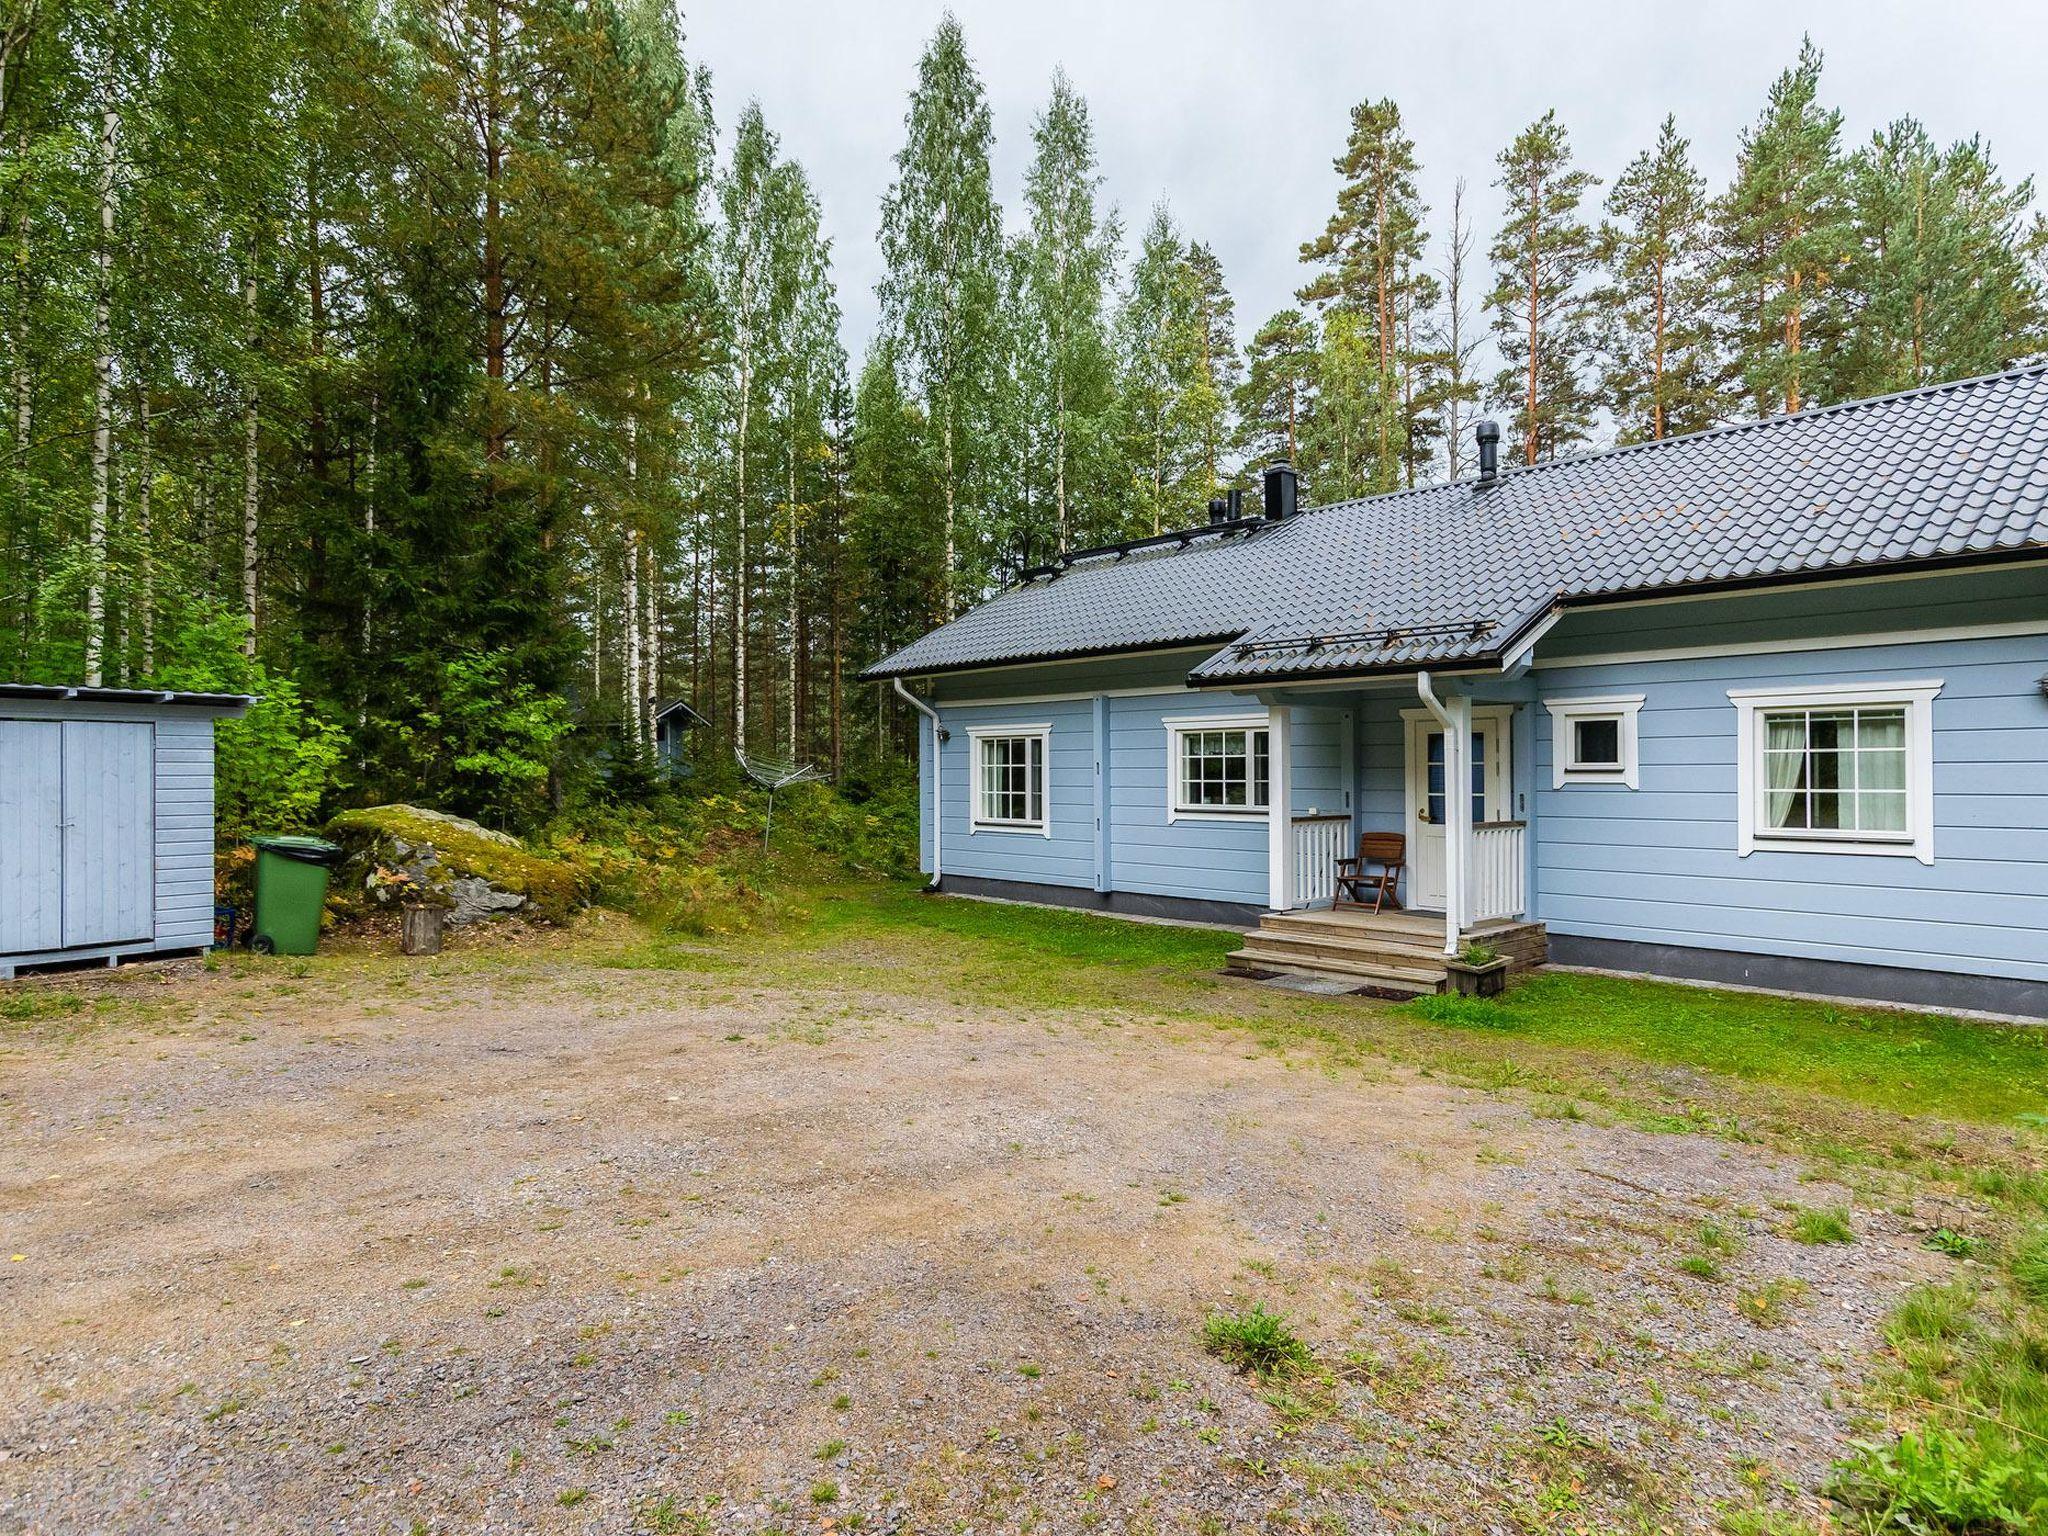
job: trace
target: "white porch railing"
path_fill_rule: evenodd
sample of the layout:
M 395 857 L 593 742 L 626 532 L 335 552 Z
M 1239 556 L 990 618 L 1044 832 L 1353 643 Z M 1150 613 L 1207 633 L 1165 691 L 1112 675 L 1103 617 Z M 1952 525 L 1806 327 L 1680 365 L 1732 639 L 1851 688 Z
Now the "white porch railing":
M 1470 921 L 1476 922 L 1520 916 L 1524 910 L 1525 892 L 1526 823 L 1519 821 L 1496 821 L 1473 825 L 1468 868 Z
M 1348 813 L 1292 817 L 1293 905 L 1298 908 L 1330 903 L 1334 896 L 1336 861 L 1353 851 L 1347 847 L 1351 819 Z

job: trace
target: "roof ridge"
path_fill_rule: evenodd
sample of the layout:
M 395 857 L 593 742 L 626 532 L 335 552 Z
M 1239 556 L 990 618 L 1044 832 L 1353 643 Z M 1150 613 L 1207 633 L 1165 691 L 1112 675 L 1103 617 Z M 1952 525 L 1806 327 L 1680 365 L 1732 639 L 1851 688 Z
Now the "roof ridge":
M 1730 422 L 1675 436 L 1578 453 L 1529 465 L 1510 466 L 1503 470 L 1496 484 L 1547 470 L 1554 470 L 1672 447 L 1705 439 L 1753 431 L 1893 403 L 1903 400 L 2048 374 L 2048 357 L 2043 360 L 1992 373 L 1918 386 L 1881 395 L 1828 403 L 1746 421 Z M 1318 512 L 1386 502 L 1478 483 L 1473 476 L 1299 508 L 1297 518 Z

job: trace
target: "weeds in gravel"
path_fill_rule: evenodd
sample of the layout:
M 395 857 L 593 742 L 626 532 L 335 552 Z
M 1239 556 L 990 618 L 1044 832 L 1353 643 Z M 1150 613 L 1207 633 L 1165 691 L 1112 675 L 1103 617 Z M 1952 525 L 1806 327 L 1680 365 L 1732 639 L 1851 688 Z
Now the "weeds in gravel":
M 1856 1239 L 1847 1208 L 1832 1207 L 1823 1209 L 1802 1209 L 1795 1213 L 1787 1234 L 1800 1243 L 1811 1245 L 1847 1244 Z
M 1239 1312 L 1213 1311 L 1204 1322 L 1202 1340 L 1204 1348 L 1241 1371 L 1269 1380 L 1293 1369 L 1305 1368 L 1312 1359 L 1307 1345 L 1296 1335 L 1282 1313 L 1268 1311 L 1262 1302 L 1255 1302 L 1250 1308 Z
M 1923 1240 L 1922 1246 L 1954 1258 L 1969 1258 L 1975 1256 L 1981 1247 L 1981 1239 L 1973 1235 L 1957 1232 L 1942 1226 Z
M 557 1505 L 563 1508 L 572 1508 L 585 1502 L 590 1496 L 590 1489 L 582 1487 L 574 1487 L 559 1491 L 556 1500 Z
M 1804 1281 L 1789 1277 L 1781 1277 L 1769 1281 L 1757 1288 L 1743 1293 L 1740 1302 L 1740 1310 L 1744 1316 L 1763 1327 L 1775 1326 L 1783 1322 L 1789 1314 L 1793 1304 L 1806 1294 L 1808 1287 Z

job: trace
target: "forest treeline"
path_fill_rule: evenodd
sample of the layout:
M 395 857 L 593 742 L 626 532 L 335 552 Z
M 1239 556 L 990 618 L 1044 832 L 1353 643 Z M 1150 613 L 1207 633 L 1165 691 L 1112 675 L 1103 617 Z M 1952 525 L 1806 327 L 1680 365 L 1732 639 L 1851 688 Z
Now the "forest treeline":
M 854 772 L 899 759 L 911 733 L 888 696 L 850 681 L 860 666 L 1056 551 L 1200 521 L 1206 500 L 1288 456 L 1320 502 L 1465 474 L 1471 417 L 1501 411 L 1513 453 L 1530 460 L 2001 369 L 2048 346 L 2048 226 L 1979 140 L 1940 145 L 1909 116 L 1851 145 L 1809 45 L 1775 83 L 1738 144 L 1732 183 L 1709 187 L 1675 119 L 1606 180 L 1576 160 L 1563 119 L 1547 112 L 1497 154 L 1500 227 L 1475 230 L 1461 184 L 1448 209 L 1423 204 L 1417 148 L 1390 98 L 1354 108 L 1325 227 L 1303 230 L 1300 305 L 1242 327 L 1214 250 L 1161 205 L 1129 223 L 1107 203 L 1087 104 L 1062 75 L 1051 80 L 1021 188 L 991 177 L 995 122 L 959 25 L 945 19 L 920 60 L 892 185 L 878 213 L 881 327 L 866 357 L 847 358 L 817 191 L 754 104 L 720 122 L 711 77 L 660 0 L 13 0 L 0 24 L 0 546 L 0 674 L 33 680 L 246 688 L 266 695 L 238 767 L 275 820 L 343 799 L 420 799 L 519 827 L 569 798 L 641 793 L 658 705 L 687 698 L 705 718 L 692 751 L 723 761 L 732 744 Z

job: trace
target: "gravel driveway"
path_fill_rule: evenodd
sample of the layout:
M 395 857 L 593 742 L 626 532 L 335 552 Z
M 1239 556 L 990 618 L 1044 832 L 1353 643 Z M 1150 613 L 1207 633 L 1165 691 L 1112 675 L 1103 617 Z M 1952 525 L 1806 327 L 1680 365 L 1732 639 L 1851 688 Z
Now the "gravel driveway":
M 899 995 L 761 971 L 612 969 L 568 943 L 492 965 L 452 956 L 425 970 L 364 956 L 212 973 L 191 962 L 102 982 L 99 1008 L 6 1029 L 0 1141 L 0 1528 L 34 1531 L 1703 1530 L 1726 1504 L 1808 1510 L 1847 1433 L 1847 1397 L 1889 1306 L 1929 1265 L 1895 1216 L 1859 1210 L 1853 1246 L 1804 1246 L 1780 1235 L 1788 1209 L 1849 1199 L 1754 1146 L 1593 1123 L 1552 1102 L 1454 1087 L 1402 1068 L 1336 1064 L 1170 1011 L 1051 1016 L 930 1001 L 904 965 Z M 1202 1351 L 1204 1315 L 1259 1300 L 1286 1313 L 1316 1352 L 1316 1370 L 1262 1385 Z

